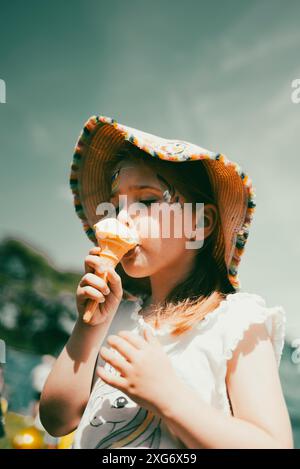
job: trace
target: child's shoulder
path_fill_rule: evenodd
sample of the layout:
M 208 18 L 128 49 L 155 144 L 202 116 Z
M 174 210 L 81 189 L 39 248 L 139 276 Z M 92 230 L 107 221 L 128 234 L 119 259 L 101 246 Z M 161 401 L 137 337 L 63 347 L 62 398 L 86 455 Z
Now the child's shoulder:
M 208 314 L 196 327 L 197 330 L 192 342 L 200 349 L 208 349 L 208 353 L 218 361 L 230 360 L 236 347 L 244 337 L 245 333 L 252 324 L 265 324 L 266 328 L 271 340 L 274 350 L 278 366 L 279 366 L 284 345 L 286 320 L 286 315 L 285 311 L 281 305 L 271 306 L 267 306 L 265 299 L 259 294 L 247 292 L 237 292 L 232 294 L 228 294 L 214 311 Z
M 284 309 L 281 305 L 267 306 L 265 299 L 260 295 L 256 293 L 244 292 L 239 292 L 227 295 L 226 299 L 222 301 L 220 313 L 218 317 L 218 322 L 217 329 L 221 335 L 223 347 L 223 353 L 227 361 L 231 358 L 234 350 L 243 338 L 245 333 L 252 324 L 265 324 L 268 333 L 272 342 L 278 366 L 279 366 L 284 344 L 286 320 L 286 313 Z

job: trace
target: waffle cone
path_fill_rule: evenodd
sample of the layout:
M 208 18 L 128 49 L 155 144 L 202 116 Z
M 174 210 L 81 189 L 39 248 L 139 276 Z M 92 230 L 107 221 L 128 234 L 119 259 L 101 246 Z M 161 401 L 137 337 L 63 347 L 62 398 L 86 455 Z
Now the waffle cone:
M 128 251 L 136 246 L 136 242 L 129 242 L 124 239 L 115 237 L 111 238 L 102 239 L 98 240 L 99 245 L 101 248 L 100 257 L 104 257 L 113 261 L 116 266 L 122 258 Z

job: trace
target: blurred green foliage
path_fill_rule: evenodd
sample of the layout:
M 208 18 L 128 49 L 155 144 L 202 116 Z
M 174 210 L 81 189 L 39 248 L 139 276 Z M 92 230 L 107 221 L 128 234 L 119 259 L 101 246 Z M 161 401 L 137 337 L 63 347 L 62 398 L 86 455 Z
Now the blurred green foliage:
M 67 340 L 77 317 L 75 292 L 81 275 L 73 272 L 61 272 L 52 265 L 48 258 L 23 242 L 16 239 L 6 238 L 0 243 L 0 336 L 8 344 L 14 347 L 32 351 L 39 354 L 50 353 L 56 355 Z

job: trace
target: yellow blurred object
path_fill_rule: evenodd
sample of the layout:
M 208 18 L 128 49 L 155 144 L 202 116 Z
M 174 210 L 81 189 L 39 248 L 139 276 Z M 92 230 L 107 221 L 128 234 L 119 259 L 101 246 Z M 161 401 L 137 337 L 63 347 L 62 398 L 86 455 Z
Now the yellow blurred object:
M 59 442 L 57 448 L 60 449 L 69 449 L 71 446 L 72 445 L 75 432 L 74 430 L 73 432 L 64 436 L 59 439 Z
M 8 405 L 8 404 L 7 400 L 3 397 L 1 399 L 1 407 L 2 413 L 3 415 L 7 413 Z
M 43 449 L 44 447 L 43 435 L 38 429 L 33 426 L 31 426 L 21 430 L 16 433 L 12 439 L 12 447 L 15 449 Z

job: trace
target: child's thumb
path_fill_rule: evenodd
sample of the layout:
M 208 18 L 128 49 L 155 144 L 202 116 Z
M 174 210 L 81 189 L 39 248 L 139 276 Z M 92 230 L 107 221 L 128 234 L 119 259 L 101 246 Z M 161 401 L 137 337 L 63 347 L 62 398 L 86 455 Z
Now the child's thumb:
M 100 246 L 98 247 L 94 246 L 96 247 L 91 248 L 89 252 L 89 254 L 94 255 L 99 255 L 101 251 L 101 247 Z

